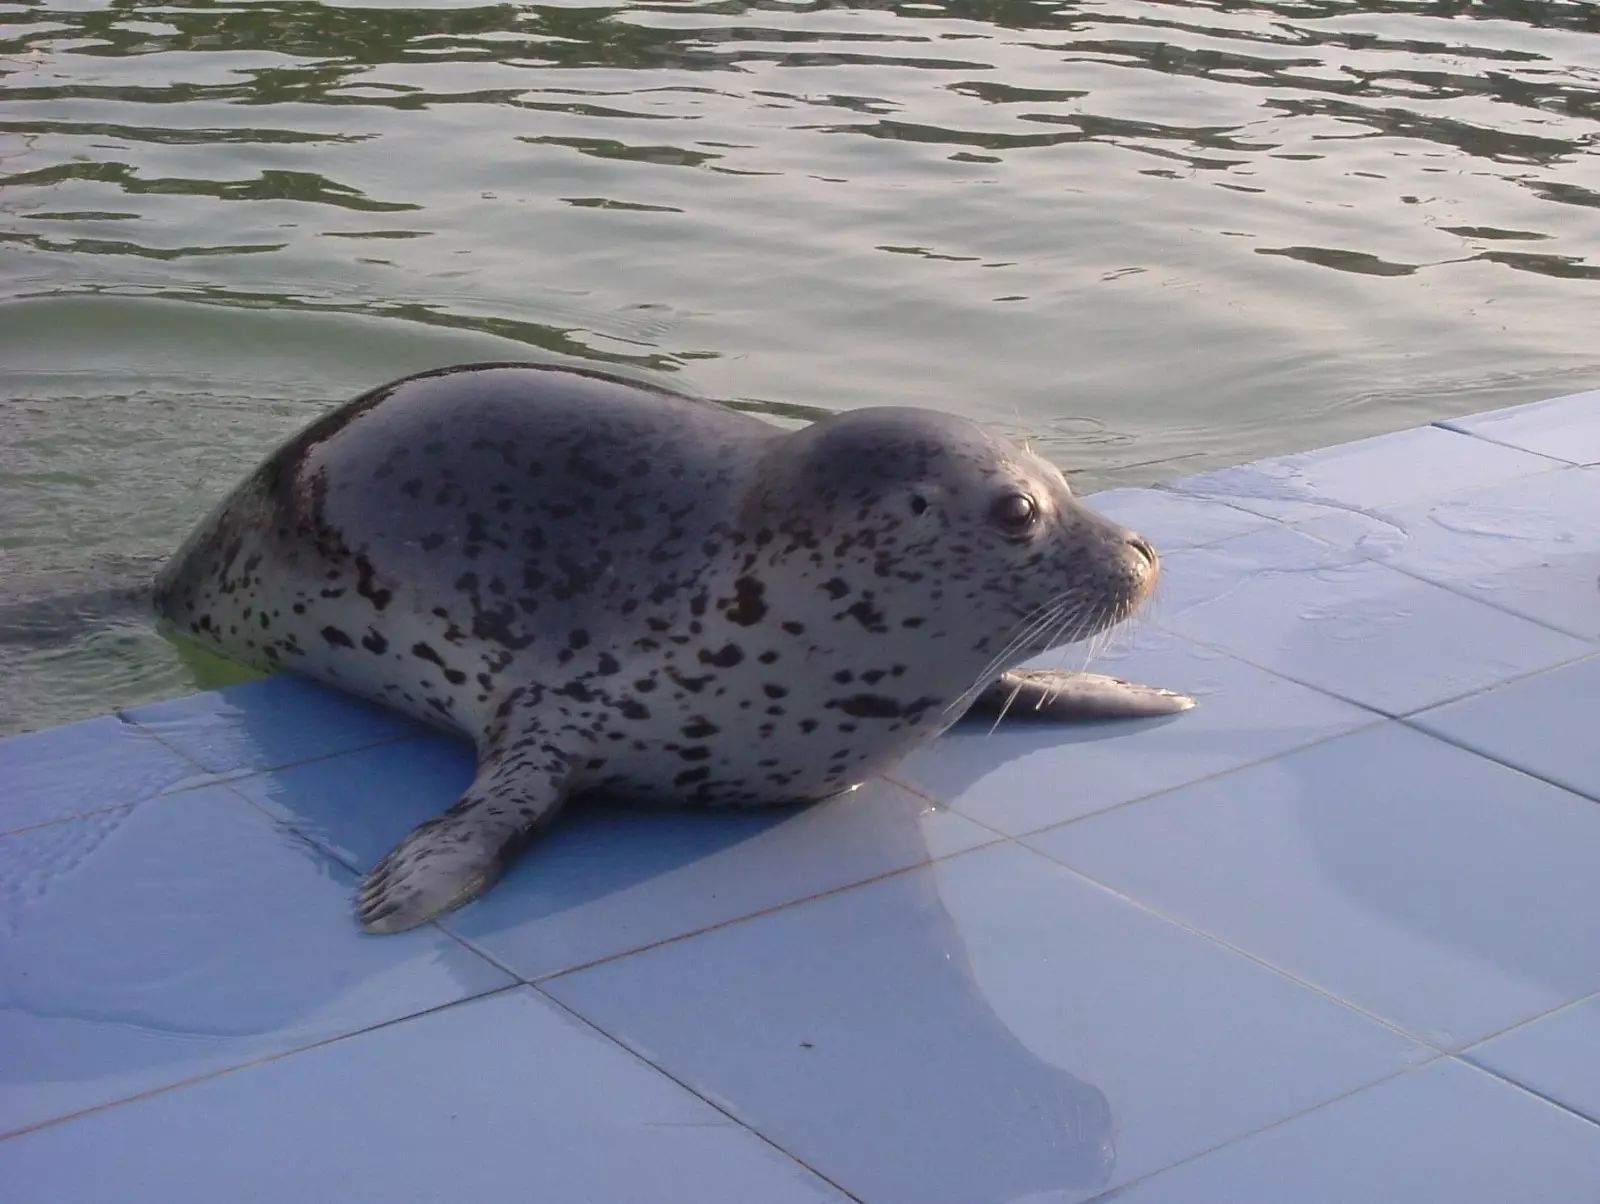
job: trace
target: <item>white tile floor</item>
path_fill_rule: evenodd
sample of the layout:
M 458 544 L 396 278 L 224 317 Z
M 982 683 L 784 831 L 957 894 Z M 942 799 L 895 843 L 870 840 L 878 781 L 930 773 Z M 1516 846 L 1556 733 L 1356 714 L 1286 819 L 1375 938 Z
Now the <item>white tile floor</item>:
M 732 816 L 595 809 L 569 818 L 484 901 L 401 938 L 360 936 L 347 910 L 354 878 L 408 827 L 450 802 L 471 771 L 466 748 L 372 709 L 284 678 L 0 742 L 0 1197 L 8 1201 L 168 1201 L 261 1200 L 856 1201 L 1409 1202 L 1582 1201 L 1600 1187 L 1600 533 L 1600 393 L 1588 394 L 1102 497 L 1103 508 L 1168 549 L 1166 584 L 1145 622 L 1095 666 L 1192 691 L 1200 708 L 1159 722 L 961 727 L 857 794 L 812 808 Z

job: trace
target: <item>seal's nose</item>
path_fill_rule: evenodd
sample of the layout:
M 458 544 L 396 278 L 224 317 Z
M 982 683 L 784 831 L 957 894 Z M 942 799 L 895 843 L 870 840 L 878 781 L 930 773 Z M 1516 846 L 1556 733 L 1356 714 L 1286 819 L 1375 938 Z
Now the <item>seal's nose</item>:
M 1160 561 L 1153 545 L 1142 535 L 1130 534 L 1127 541 L 1145 560 L 1150 568 L 1154 569 Z

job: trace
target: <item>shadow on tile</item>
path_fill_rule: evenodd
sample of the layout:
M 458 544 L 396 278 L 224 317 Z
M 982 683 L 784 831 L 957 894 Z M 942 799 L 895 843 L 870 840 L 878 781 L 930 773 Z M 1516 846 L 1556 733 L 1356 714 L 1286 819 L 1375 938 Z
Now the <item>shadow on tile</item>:
M 617 807 L 598 799 L 577 801 L 482 899 L 445 918 L 446 926 L 525 978 L 541 977 L 992 841 L 994 834 L 960 814 L 938 808 L 899 786 L 875 780 L 854 793 L 812 805 L 738 810 Z M 284 824 L 306 835 L 359 873 L 368 869 L 412 827 L 448 807 L 473 776 L 473 755 L 466 743 L 433 736 L 293 767 L 237 782 L 234 787 Z
M 545 989 L 863 1200 L 945 1202 L 1079 1199 L 1375 1079 L 1426 1055 L 1406 1040 L 1262 967 L 1139 909 L 1013 845 L 998 845 L 548 981 Z
M 1456 1048 L 1600 989 L 1600 808 L 1586 800 L 1392 721 L 1028 838 L 1027 844 L 1162 913 L 1194 926 L 1442 1047 Z
M 884 884 L 895 898 L 891 924 L 871 908 L 852 923 L 842 902 L 831 907 L 837 946 L 820 962 L 826 940 L 791 940 L 779 931 L 751 941 L 711 933 L 712 941 L 738 943 L 738 955 L 701 965 L 701 984 L 679 994 L 633 957 L 616 963 L 616 999 L 660 999 L 663 1013 L 639 1031 L 613 1007 L 590 1010 L 595 986 L 580 974 L 548 983 L 549 989 L 653 1060 L 662 1056 L 674 1076 L 686 1076 L 679 1049 L 707 1038 L 725 1049 L 686 1073 L 690 1085 L 733 1107 L 737 1116 L 866 1200 L 1008 1200 L 1071 1188 L 1076 1199 L 1105 1187 L 1116 1163 L 1115 1122 L 1101 1089 L 1033 1052 L 991 1006 L 933 880 L 919 875 Z M 771 1084 L 750 1094 L 752 1074 Z M 734 1010 L 756 1020 L 733 1021 Z

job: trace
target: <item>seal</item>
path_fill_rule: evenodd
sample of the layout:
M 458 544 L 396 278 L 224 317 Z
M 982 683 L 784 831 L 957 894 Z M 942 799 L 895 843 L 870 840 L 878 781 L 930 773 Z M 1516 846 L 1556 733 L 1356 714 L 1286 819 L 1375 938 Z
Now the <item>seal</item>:
M 479 895 L 574 796 L 711 805 L 794 803 L 839 794 L 881 771 L 974 708 L 1050 717 L 1169 714 L 1193 704 L 1182 695 L 1094 676 L 1016 668 L 1029 658 L 1122 621 L 1151 593 L 1159 568 L 1150 543 L 1084 507 L 1052 464 L 958 417 L 911 407 L 842 412 L 795 432 L 707 400 L 596 372 L 534 364 L 482 364 L 423 373 L 378 388 L 326 414 L 276 451 L 199 526 L 156 579 L 155 605 L 168 628 L 248 665 L 295 671 L 471 737 L 479 754 L 476 778 L 454 806 L 416 828 L 364 877 L 356 910 L 369 932 L 406 930 Z

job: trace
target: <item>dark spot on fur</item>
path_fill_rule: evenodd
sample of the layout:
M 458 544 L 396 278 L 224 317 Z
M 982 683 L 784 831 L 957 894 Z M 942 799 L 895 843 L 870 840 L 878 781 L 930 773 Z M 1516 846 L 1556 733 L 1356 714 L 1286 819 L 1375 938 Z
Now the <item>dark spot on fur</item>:
M 731 622 L 744 626 L 755 625 L 767 612 L 767 607 L 764 601 L 765 585 L 758 579 L 749 576 L 739 577 L 735 584 L 735 604 L 727 611 L 727 616 Z
M 353 647 L 353 642 L 345 632 L 338 628 L 330 625 L 323 628 L 320 635 L 332 646 Z
M 883 613 L 875 608 L 868 599 L 861 599 L 843 612 L 854 618 L 867 630 L 871 632 L 880 633 L 885 630 Z
M 865 718 L 888 718 L 897 717 L 903 712 L 900 703 L 896 700 L 887 696 L 870 694 L 860 694 L 828 703 L 830 707 L 836 707 L 849 715 Z
M 364 555 L 358 555 L 354 561 L 358 575 L 357 590 L 358 594 L 368 599 L 378 611 L 382 611 L 392 599 L 392 591 L 377 587 L 375 583 L 375 570 L 369 559 Z

